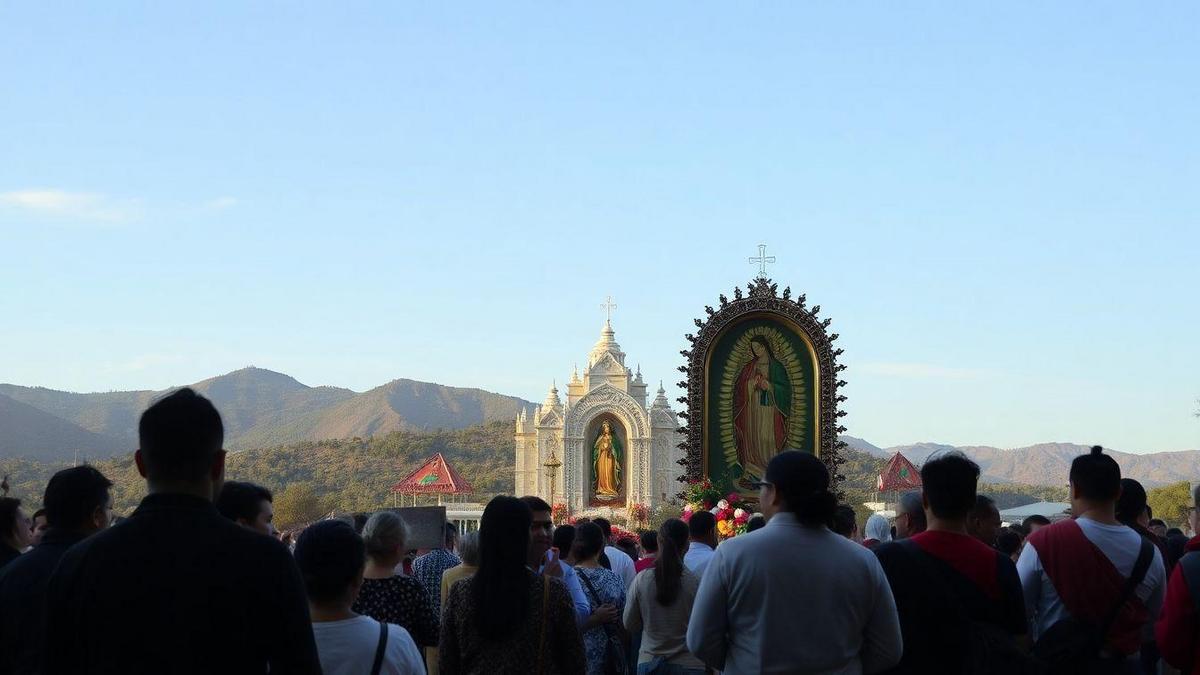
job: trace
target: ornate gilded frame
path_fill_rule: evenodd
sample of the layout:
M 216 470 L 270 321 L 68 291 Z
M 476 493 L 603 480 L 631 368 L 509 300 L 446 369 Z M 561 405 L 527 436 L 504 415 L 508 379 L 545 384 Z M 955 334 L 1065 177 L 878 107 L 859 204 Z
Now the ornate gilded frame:
M 812 350 L 817 381 L 816 404 L 816 432 L 818 455 L 829 469 L 835 491 L 842 497 L 838 487 L 843 477 L 838 469 L 844 461 L 839 450 L 847 446 L 837 436 L 846 430 L 838 421 L 846 413 L 837 406 L 847 398 L 836 392 L 847 383 L 837 378 L 845 366 L 837 364 L 836 359 L 844 350 L 831 346 L 839 335 L 826 333 L 832 319 L 818 320 L 819 305 L 807 309 L 804 293 L 792 300 L 790 287 L 778 295 L 777 284 L 761 276 L 746 286 L 746 294 L 736 286 L 732 302 L 722 293 L 719 310 L 706 305 L 707 320 L 694 319 L 699 332 L 685 336 L 693 347 L 679 353 L 687 359 L 687 365 L 678 367 L 688 378 L 677 385 L 687 389 L 688 395 L 677 400 L 688 408 L 678 414 L 689 422 L 678 431 L 686 437 L 680 446 L 687 454 L 678 462 L 685 468 L 680 480 L 686 482 L 704 478 L 708 462 L 708 440 L 705 432 L 708 409 L 707 375 L 709 371 L 711 351 L 725 332 L 749 318 L 768 316 L 779 320 L 798 332 Z

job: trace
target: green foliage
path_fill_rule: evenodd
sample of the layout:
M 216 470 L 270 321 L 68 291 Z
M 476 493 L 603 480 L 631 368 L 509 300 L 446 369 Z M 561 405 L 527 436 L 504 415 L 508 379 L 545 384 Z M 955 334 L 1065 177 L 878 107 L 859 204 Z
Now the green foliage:
M 281 529 L 314 521 L 333 511 L 337 500 L 333 495 L 319 495 L 313 484 L 306 481 L 292 482 L 274 496 L 273 504 L 276 524 Z
M 1154 517 L 1162 519 L 1169 527 L 1177 527 L 1186 528 L 1187 524 L 1186 510 L 1193 505 L 1191 486 L 1188 481 L 1182 481 L 1165 486 L 1148 490 L 1147 493 L 1148 503 L 1153 512 Z

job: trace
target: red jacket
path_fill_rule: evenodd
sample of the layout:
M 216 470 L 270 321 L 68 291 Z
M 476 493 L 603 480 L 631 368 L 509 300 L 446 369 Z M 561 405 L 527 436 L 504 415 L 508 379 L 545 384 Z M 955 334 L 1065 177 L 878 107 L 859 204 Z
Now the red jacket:
M 1200 623 L 1197 619 L 1198 608 L 1193 604 L 1191 592 L 1184 578 L 1182 564 L 1176 564 L 1168 582 L 1161 615 L 1157 621 L 1155 633 L 1159 651 L 1166 662 L 1184 673 L 1200 675 Z M 1200 550 L 1200 535 L 1187 542 L 1185 552 Z

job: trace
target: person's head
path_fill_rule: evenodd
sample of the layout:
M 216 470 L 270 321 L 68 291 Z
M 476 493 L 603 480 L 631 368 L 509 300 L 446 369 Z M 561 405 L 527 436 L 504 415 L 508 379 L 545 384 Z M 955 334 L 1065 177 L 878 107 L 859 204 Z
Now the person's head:
M 1163 520 L 1156 518 L 1151 518 L 1148 523 L 1148 529 L 1157 536 L 1161 538 L 1165 538 L 1167 530 L 1166 524 Z
M 765 356 L 773 358 L 773 353 L 767 340 L 762 336 L 756 336 L 750 339 L 750 347 L 754 356 L 758 357 Z
M 639 537 L 641 548 L 646 557 L 654 557 L 658 551 L 658 534 L 654 531 L 647 530 L 642 532 Z
M 896 539 L 902 539 L 907 538 L 925 531 L 927 525 L 922 496 L 920 491 L 910 491 L 901 495 L 895 520 Z
M 688 549 L 690 532 L 688 524 L 678 519 L 672 518 L 667 520 L 659 527 L 658 536 L 659 552 L 655 559 L 654 570 L 656 589 L 656 599 L 659 604 L 666 606 L 673 604 L 681 589 L 681 579 L 684 569 L 683 559 Z
M 1140 482 L 1130 478 L 1121 478 L 1120 483 L 1120 494 L 1116 504 L 1115 514 L 1118 521 L 1131 527 L 1136 525 L 1146 527 L 1149 523 L 1149 518 L 1147 502 L 1147 494 Z
M 555 527 L 552 540 L 552 546 L 558 550 L 560 555 L 564 559 L 570 559 L 572 554 L 574 542 L 576 535 L 576 527 L 572 525 L 567 524 Z
M 43 535 L 48 527 L 44 508 L 36 510 L 31 519 L 31 545 L 35 546 L 40 544 Z
M 891 540 L 891 529 L 887 518 L 880 513 L 874 513 L 867 519 L 864 531 L 864 539 L 883 543 Z
M 780 512 L 789 512 L 803 525 L 809 527 L 830 526 L 837 506 L 836 496 L 829 490 L 830 478 L 828 470 L 824 463 L 814 455 L 796 450 L 784 450 L 773 457 L 768 464 L 763 481 L 758 482 L 760 503 L 764 515 L 768 521 Z
M 990 497 L 983 495 L 977 495 L 974 507 L 969 513 L 967 521 L 967 532 L 989 546 L 995 547 L 1002 523 L 997 506 Z
M 142 415 L 139 424 L 139 448 L 135 454 L 135 460 L 140 474 L 146 479 L 150 492 L 179 492 L 214 499 L 223 481 L 225 452 L 222 448 L 224 431 L 220 415 L 208 399 L 185 387 L 153 403 Z
M 1032 534 L 1042 527 L 1049 526 L 1051 522 L 1047 517 L 1036 514 L 1026 517 L 1022 523 L 1023 528 L 1027 534 Z
M 273 498 L 271 492 L 264 487 L 249 482 L 227 481 L 222 487 L 216 502 L 217 509 L 226 518 L 248 529 L 273 537 L 276 531 L 273 525 Z
M 717 547 L 717 540 L 716 521 L 715 517 L 711 512 L 702 510 L 693 513 L 688 522 L 691 541 L 705 544 L 713 548 Z
M 621 538 L 615 543 L 615 547 L 627 554 L 632 560 L 636 561 L 640 559 L 636 542 L 630 538 Z
M 1094 446 L 1088 454 L 1077 456 L 1073 461 L 1069 473 L 1072 513 L 1078 515 L 1097 509 L 1115 511 L 1115 505 L 1121 492 L 1121 474 L 1119 465 L 1111 456 L 1104 454 L 1102 446 Z
M 923 489 L 922 498 L 929 519 L 935 518 L 948 523 L 964 524 L 968 515 L 975 506 L 977 483 L 980 472 L 979 466 L 957 450 L 940 454 L 926 461 L 921 469 Z
M 838 534 L 848 539 L 852 540 L 856 538 L 857 530 L 856 513 L 852 506 L 845 504 L 840 504 L 835 511 L 833 522 L 833 531 Z
M 553 524 L 551 506 L 539 497 L 533 496 L 526 496 L 519 499 L 530 509 L 532 519 L 529 540 L 530 544 L 529 555 L 529 564 L 538 566 L 552 544 Z
M 453 552 L 455 550 L 459 537 L 458 527 L 452 522 L 447 521 L 444 530 L 443 547 L 445 550 Z
M 594 523 L 600 528 L 606 543 L 606 545 L 612 542 L 613 538 L 610 520 L 602 517 L 597 517 L 591 521 Z
M 996 548 L 1004 555 L 1015 561 L 1021 550 L 1023 542 L 1021 535 L 1017 532 L 1010 528 L 1002 528 L 997 535 L 997 541 Z
M 577 527 L 574 545 L 574 556 L 577 562 L 586 562 L 595 560 L 605 548 L 605 540 L 601 529 L 594 521 Z
M 380 566 L 394 567 L 402 561 L 405 554 L 408 535 L 407 525 L 400 515 L 392 511 L 385 511 L 374 512 L 367 520 L 362 533 L 366 554 L 373 563 Z
M 472 581 L 472 598 L 475 608 L 476 628 L 483 638 L 496 640 L 504 639 L 520 628 L 528 615 L 529 593 L 527 582 L 530 573 L 527 568 L 530 547 L 531 511 L 522 500 L 508 496 L 497 496 L 491 500 L 485 508 L 480 521 L 480 554 L 479 567 Z
M 302 576 L 310 605 L 315 607 L 348 609 L 353 603 L 362 584 L 365 561 L 364 542 L 349 523 L 342 520 L 332 519 L 317 522 L 305 529 L 299 536 L 295 546 L 294 557 Z
M 22 550 L 30 546 L 32 521 L 21 508 L 21 500 L 8 497 L 0 497 L 0 542 L 14 549 Z
M 765 527 L 766 523 L 765 517 L 761 515 L 755 515 L 748 519 L 746 530 L 747 533 L 752 532 Z
M 1173 527 L 1165 530 L 1165 537 L 1169 538 L 1174 537 L 1180 537 L 1185 536 L 1182 530 L 1176 527 Z
M 463 534 L 458 541 L 458 554 L 464 565 L 476 567 L 479 563 L 479 536 L 478 531 L 473 531 Z
M 62 470 L 54 474 L 48 483 L 43 498 L 45 518 L 49 528 L 62 529 L 84 534 L 89 534 L 108 527 L 112 519 L 113 502 L 110 492 L 112 484 L 100 471 L 88 464 Z

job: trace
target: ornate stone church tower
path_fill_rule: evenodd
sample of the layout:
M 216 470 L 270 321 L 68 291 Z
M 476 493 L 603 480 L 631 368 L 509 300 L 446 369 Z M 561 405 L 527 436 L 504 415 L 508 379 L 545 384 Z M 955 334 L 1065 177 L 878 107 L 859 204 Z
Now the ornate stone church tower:
M 611 321 L 606 321 L 599 339 L 590 352 L 582 377 L 576 368 L 568 382 L 565 405 L 555 384 L 551 386 L 545 401 L 532 412 L 522 411 L 515 421 L 515 483 L 517 495 L 536 494 L 552 504 L 566 503 L 572 512 L 622 510 L 634 502 L 652 507 L 669 500 L 680 488 L 677 478 L 683 471 L 677 462 L 683 455 L 678 419 L 672 410 L 660 383 L 654 402 L 647 404 L 647 386 L 638 367 L 636 373 L 625 365 L 626 355 L 616 341 Z M 611 435 L 602 440 L 606 424 Z

